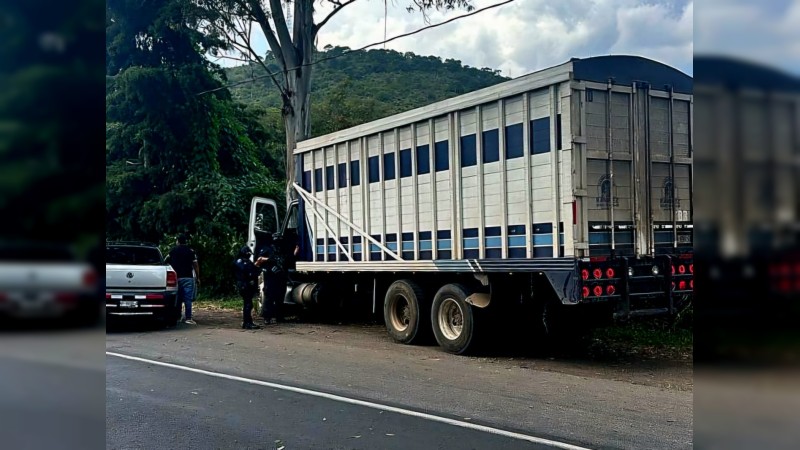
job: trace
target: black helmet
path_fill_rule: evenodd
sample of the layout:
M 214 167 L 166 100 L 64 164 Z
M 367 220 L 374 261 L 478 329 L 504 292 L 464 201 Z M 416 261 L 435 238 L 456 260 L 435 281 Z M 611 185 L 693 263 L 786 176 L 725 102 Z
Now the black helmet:
M 239 254 L 239 256 L 242 257 L 248 257 L 252 255 L 252 253 L 249 247 L 248 246 L 244 246 L 240 249 Z

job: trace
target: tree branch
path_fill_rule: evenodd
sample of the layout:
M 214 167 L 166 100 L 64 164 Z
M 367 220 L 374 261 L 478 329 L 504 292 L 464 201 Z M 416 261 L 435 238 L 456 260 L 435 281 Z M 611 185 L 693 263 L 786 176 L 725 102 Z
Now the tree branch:
M 233 56 L 220 54 L 220 55 L 215 57 L 214 62 L 218 61 L 222 59 L 226 59 L 231 60 L 249 63 L 253 62 L 252 61 L 252 59 L 246 58 L 241 58 Z
M 283 56 L 287 64 L 284 68 L 285 71 L 288 67 L 293 67 L 298 65 L 297 56 L 294 50 L 293 44 L 284 13 L 282 9 L 281 0 L 269 0 L 272 17 L 281 47 L 283 52 Z M 297 1 L 305 1 L 303 0 L 294 0 Z
M 338 6 L 327 16 L 324 19 L 314 26 L 314 35 L 316 35 L 321 28 L 336 14 L 342 9 L 346 6 L 352 4 L 357 0 L 348 0 L 343 3 L 337 2 L 330 2 Z
M 257 0 L 249 0 L 248 3 L 251 9 L 250 11 L 261 27 L 264 33 L 271 50 L 277 61 L 283 70 L 286 70 L 287 66 L 287 62 L 283 51 L 281 45 L 271 27 L 267 16 L 259 1 Z
M 237 42 L 234 36 L 230 36 L 228 31 L 212 23 L 211 25 L 216 28 L 221 32 L 229 37 L 229 44 L 237 50 L 243 55 L 251 57 L 247 62 L 251 62 L 254 60 L 260 65 L 269 76 L 282 95 L 286 93 L 285 88 L 272 73 L 264 61 L 252 47 L 251 42 L 251 33 L 250 35 L 251 26 L 244 26 L 241 18 L 233 19 L 239 21 L 238 24 L 231 21 L 227 15 L 221 14 L 221 21 L 230 28 L 230 32 L 232 32 L 240 38 L 242 42 Z M 248 32 L 246 35 L 243 28 L 247 28 Z M 252 24 L 248 20 L 247 24 Z
M 250 41 L 244 37 L 243 33 L 236 30 L 237 34 L 239 34 L 246 42 L 244 46 L 248 53 L 254 58 L 270 77 L 274 85 L 278 88 L 282 95 L 285 95 L 286 93 L 285 87 L 279 82 L 275 76 L 269 69 L 265 62 L 255 51 L 250 44 Z M 240 52 L 244 53 L 241 46 L 234 41 L 232 43 Z M 252 62 L 252 59 L 249 61 Z

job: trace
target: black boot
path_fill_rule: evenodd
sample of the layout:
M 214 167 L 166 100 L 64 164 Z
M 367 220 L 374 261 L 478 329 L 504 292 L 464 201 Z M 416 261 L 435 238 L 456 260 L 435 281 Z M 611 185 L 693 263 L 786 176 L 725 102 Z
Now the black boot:
M 261 327 L 251 322 L 247 323 L 243 323 L 242 328 L 245 329 L 253 330 L 254 329 L 260 329 Z

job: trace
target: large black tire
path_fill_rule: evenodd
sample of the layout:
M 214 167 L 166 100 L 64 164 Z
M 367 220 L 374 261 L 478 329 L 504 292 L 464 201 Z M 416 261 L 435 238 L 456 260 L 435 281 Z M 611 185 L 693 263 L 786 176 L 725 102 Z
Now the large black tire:
M 446 284 L 436 293 L 431 310 L 431 316 L 432 328 L 437 342 L 447 352 L 459 355 L 472 353 L 477 349 L 479 340 L 478 335 L 482 330 L 483 322 L 477 307 L 473 307 L 466 302 L 466 298 L 473 292 L 461 284 Z
M 430 341 L 431 333 L 430 317 L 428 313 L 429 303 L 421 287 L 416 283 L 410 280 L 398 280 L 391 284 L 385 296 L 384 307 L 384 319 L 388 333 L 395 341 L 405 344 L 418 344 Z

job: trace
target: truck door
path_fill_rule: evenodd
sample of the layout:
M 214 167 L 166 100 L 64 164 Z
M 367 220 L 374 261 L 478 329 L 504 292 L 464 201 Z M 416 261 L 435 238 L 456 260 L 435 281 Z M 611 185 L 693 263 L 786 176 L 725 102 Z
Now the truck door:
M 264 248 L 272 243 L 274 233 L 278 232 L 279 221 L 277 204 L 274 200 L 258 197 L 254 197 L 251 202 L 248 231 L 248 240 L 247 244 L 255 256 Z
M 691 102 L 683 98 L 675 98 L 668 92 L 655 93 L 646 85 L 640 84 L 634 93 L 638 139 L 635 162 L 636 186 L 638 197 L 642 200 L 638 213 L 641 220 L 637 224 L 636 255 L 655 255 L 673 253 L 692 249 L 691 209 L 692 171 L 690 126 Z

